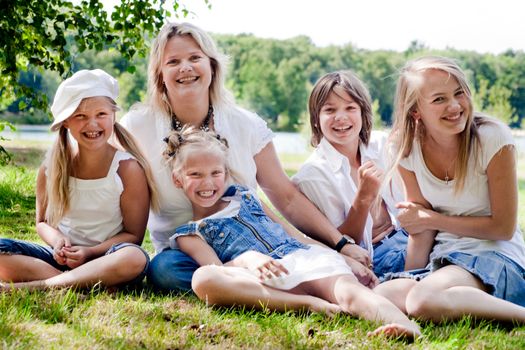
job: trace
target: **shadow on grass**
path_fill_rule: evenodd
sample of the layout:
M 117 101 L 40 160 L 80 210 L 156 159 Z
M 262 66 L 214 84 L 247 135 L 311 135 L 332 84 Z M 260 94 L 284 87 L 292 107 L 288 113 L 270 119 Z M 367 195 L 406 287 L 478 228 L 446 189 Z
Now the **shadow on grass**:
M 46 150 L 42 148 L 26 147 L 6 147 L 7 151 L 13 156 L 12 165 L 26 167 L 35 169 L 39 167 L 44 158 Z

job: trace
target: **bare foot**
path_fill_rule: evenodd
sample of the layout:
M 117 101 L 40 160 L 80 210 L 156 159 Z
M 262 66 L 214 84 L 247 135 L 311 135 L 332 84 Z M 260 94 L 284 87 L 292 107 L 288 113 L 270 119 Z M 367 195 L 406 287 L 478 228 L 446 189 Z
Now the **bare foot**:
M 310 304 L 309 309 L 314 312 L 324 313 L 328 316 L 331 317 L 343 311 L 339 305 L 331 303 L 323 299 L 316 297 L 311 296 L 312 300 Z
M 414 323 L 409 325 L 405 325 L 397 323 L 391 323 L 379 327 L 375 330 L 371 332 L 368 332 L 367 336 L 379 336 L 383 335 L 389 338 L 397 338 L 414 339 L 420 336 L 421 334 L 419 327 Z

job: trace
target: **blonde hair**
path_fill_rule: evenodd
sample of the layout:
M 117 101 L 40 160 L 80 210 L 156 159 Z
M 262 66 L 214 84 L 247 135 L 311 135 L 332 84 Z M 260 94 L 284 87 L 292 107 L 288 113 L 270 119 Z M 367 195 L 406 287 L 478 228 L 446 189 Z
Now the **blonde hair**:
M 59 134 L 51 149 L 50 163 L 48 165 L 48 171 L 46 187 L 47 197 L 43 200 L 47 204 L 46 211 L 46 222 L 55 228 L 68 210 L 70 205 L 69 190 L 69 180 L 72 173 L 72 161 L 74 157 L 74 150 L 69 140 L 67 127 L 60 125 Z M 144 170 L 150 194 L 150 203 L 151 207 L 154 211 L 158 211 L 159 207 L 158 193 L 149 164 L 137 144 L 132 135 L 121 125 L 115 121 L 114 126 L 114 133 L 121 147 L 132 155 Z M 111 105 L 113 112 L 117 112 L 118 108 L 115 102 L 110 97 L 105 97 Z
M 185 125 L 180 131 L 172 130 L 164 140 L 167 144 L 163 154 L 173 172 L 180 175 L 185 166 L 187 159 L 195 155 L 195 153 L 202 152 L 209 153 L 215 155 L 221 159 L 224 165 L 227 177 L 236 183 L 243 184 L 243 178 L 232 170 L 228 156 L 228 141 L 212 131 L 204 131 L 189 125 Z
M 312 129 L 311 144 L 315 148 L 323 136 L 320 126 L 320 113 L 323 106 L 331 93 L 337 87 L 342 88 L 359 106 L 361 110 L 362 122 L 362 127 L 359 134 L 360 141 L 365 145 L 368 145 L 371 133 L 373 119 L 371 101 L 370 95 L 368 90 L 362 81 L 350 70 L 338 71 L 326 74 L 320 78 L 315 84 L 309 98 L 309 108 L 311 131 Z
M 148 103 L 156 110 L 162 111 L 165 116 L 171 118 L 172 109 L 168 99 L 167 94 L 162 75 L 162 62 L 166 46 L 170 39 L 177 36 L 189 36 L 193 38 L 203 52 L 210 60 L 212 75 L 212 79 L 210 87 L 210 103 L 215 107 L 219 107 L 233 104 L 233 99 L 232 95 L 225 87 L 227 57 L 219 52 L 214 41 L 209 34 L 195 25 L 188 23 L 166 23 L 161 29 L 159 33 L 153 42 L 150 54 L 148 68 Z
M 420 142 L 425 134 L 424 124 L 416 121 L 412 115 L 421 97 L 420 93 L 423 83 L 422 75 L 429 70 L 441 70 L 457 81 L 467 98 L 468 110 L 465 110 L 467 120 L 465 128 L 459 135 L 459 147 L 457 159 L 455 166 L 455 194 L 463 189 L 467 174 L 469 158 L 471 151 L 476 159 L 480 146 L 477 128 L 481 125 L 491 120 L 486 117 L 473 111 L 472 96 L 465 74 L 454 60 L 448 58 L 435 56 L 427 56 L 410 61 L 402 68 L 397 84 L 394 105 L 394 122 L 390 137 L 390 142 L 393 147 L 393 158 L 386 177 L 387 182 L 391 178 L 400 161 L 411 153 L 414 140 L 417 138 Z

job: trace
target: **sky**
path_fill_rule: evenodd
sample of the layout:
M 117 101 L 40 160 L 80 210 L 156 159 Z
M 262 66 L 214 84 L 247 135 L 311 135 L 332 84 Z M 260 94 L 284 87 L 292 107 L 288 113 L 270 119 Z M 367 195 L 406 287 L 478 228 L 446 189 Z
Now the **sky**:
M 182 20 L 193 23 L 210 32 L 228 34 L 251 33 L 258 37 L 284 39 L 306 34 L 317 46 L 352 44 L 358 48 L 375 50 L 380 49 L 389 49 L 399 51 L 407 49 L 413 40 L 418 40 L 428 47 L 434 49 L 454 48 L 460 50 L 472 50 L 477 52 L 498 54 L 509 49 L 525 51 L 525 1 L 519 0 L 323 0 L 210 0 L 211 10 L 206 7 L 204 0 L 180 0 L 187 8 L 196 13 Z

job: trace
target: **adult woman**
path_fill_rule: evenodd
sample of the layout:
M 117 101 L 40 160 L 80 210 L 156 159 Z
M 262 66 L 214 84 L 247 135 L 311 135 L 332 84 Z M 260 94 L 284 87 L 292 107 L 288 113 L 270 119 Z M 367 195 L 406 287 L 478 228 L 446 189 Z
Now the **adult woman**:
M 161 158 L 165 145 L 163 140 L 172 129 L 180 129 L 188 123 L 203 130 L 214 130 L 227 140 L 235 151 L 230 155 L 233 169 L 241 176 L 250 188 L 261 187 L 278 210 L 294 225 L 334 247 L 343 237 L 294 186 L 283 171 L 271 141 L 272 133 L 258 116 L 236 106 L 224 86 L 225 70 L 225 59 L 218 51 L 211 37 L 199 28 L 187 23 L 166 23 L 153 43 L 148 70 L 148 102 L 135 107 L 125 116 L 123 123 L 136 137 L 142 145 L 155 173 L 155 177 L 161 191 L 160 199 L 161 207 L 159 214 L 151 213 L 148 226 L 157 254 L 151 263 L 148 278 L 155 286 L 169 290 L 181 289 L 186 290 L 191 289 L 191 279 L 193 272 L 198 266 L 193 260 L 178 250 L 169 248 L 168 240 L 175 228 L 191 219 L 192 209 L 183 192 L 173 186 L 169 169 Z M 366 251 L 355 245 L 347 244 L 342 251 L 345 255 L 352 255 L 358 260 L 368 263 L 369 259 Z
M 392 141 L 397 155 L 395 160 L 406 187 L 407 201 L 397 205 L 401 210 L 398 220 L 409 233 L 408 250 L 414 252 L 413 268 L 423 267 L 429 262 L 430 274 L 419 281 L 400 279 L 383 284 L 378 289 L 398 288 L 407 299 L 394 301 L 401 307 L 405 307 L 408 314 L 435 322 L 459 318 L 466 315 L 487 319 L 525 321 L 525 246 L 522 233 L 517 228 L 517 194 L 516 161 L 514 142 L 508 127 L 493 119 L 473 112 L 470 90 L 464 74 L 454 61 L 440 57 L 424 57 L 408 63 L 401 73 L 396 94 L 395 122 L 392 132 Z

